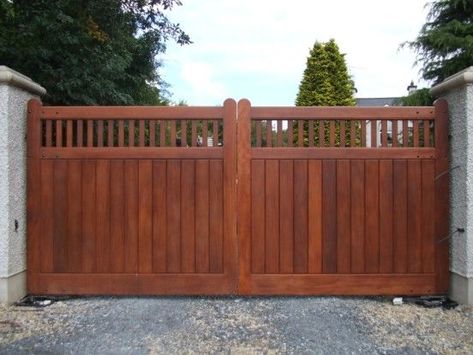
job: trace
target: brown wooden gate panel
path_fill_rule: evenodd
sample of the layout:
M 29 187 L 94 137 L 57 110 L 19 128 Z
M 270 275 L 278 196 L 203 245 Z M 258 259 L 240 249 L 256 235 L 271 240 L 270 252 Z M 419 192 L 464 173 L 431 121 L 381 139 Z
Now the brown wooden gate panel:
M 229 99 L 222 108 L 162 108 L 42 107 L 36 100 L 30 103 L 29 171 L 29 292 L 39 294 L 234 294 L 237 285 L 236 222 L 234 218 L 236 163 L 233 158 L 235 146 L 235 102 Z
M 245 294 L 283 294 L 429 294 L 447 292 L 448 258 L 444 254 L 449 242 L 441 241 L 448 233 L 447 214 L 436 218 L 436 209 L 448 209 L 448 194 L 439 193 L 439 189 L 449 190 L 445 164 L 439 168 L 439 158 L 446 159 L 447 121 L 445 102 L 438 102 L 435 108 L 297 108 L 251 107 L 247 99 L 239 102 L 239 221 L 240 259 L 240 293 Z
M 446 101 L 438 101 L 434 107 L 355 108 L 351 107 L 252 107 L 246 99 L 237 103 L 229 99 L 220 107 L 42 107 L 39 101 L 30 101 L 28 123 L 28 289 L 33 294 L 257 294 L 265 295 L 354 294 L 444 294 L 448 288 L 448 123 Z

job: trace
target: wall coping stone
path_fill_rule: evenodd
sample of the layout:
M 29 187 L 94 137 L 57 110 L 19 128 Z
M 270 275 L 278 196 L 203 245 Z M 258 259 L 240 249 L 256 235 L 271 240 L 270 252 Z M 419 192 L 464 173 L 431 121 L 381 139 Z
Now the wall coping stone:
M 35 95 L 41 96 L 46 93 L 46 89 L 33 81 L 32 79 L 18 72 L 13 70 L 6 66 L 0 66 L 0 84 L 9 84 L 25 90 Z
M 430 89 L 430 93 L 435 97 L 442 96 L 445 92 L 450 91 L 458 87 L 473 83 L 473 66 L 471 66 L 451 76 L 446 78 L 444 81 L 439 84 L 434 86 Z

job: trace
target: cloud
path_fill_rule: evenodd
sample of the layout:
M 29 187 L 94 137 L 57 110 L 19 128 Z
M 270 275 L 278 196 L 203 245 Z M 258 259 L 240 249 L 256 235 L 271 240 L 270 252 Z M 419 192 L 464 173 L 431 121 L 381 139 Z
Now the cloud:
M 226 96 L 249 97 L 255 104 L 292 104 L 305 66 L 306 57 L 315 40 L 324 41 L 334 37 L 346 56 L 346 60 L 359 92 L 359 96 L 392 96 L 403 95 L 410 80 L 418 80 L 418 68 L 413 68 L 414 54 L 408 50 L 398 51 L 400 43 L 414 38 L 425 20 L 424 0 L 400 0 L 393 2 L 374 0 L 355 1 L 345 0 L 332 1 L 296 0 L 292 2 L 276 0 L 209 0 L 203 1 L 189 0 L 169 13 L 170 20 L 181 24 L 182 28 L 190 35 L 194 44 L 182 47 L 170 43 L 167 52 L 163 57 L 165 78 L 170 84 L 175 97 L 185 99 L 192 104 L 215 104 L 215 100 L 223 100 Z

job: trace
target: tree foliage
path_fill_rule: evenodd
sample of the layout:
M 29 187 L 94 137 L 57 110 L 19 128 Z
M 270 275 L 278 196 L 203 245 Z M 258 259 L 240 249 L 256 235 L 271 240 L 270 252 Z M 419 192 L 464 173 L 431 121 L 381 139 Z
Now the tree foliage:
M 458 72 L 473 64 L 473 1 L 469 0 L 436 0 L 430 4 L 431 7 L 428 16 L 427 21 L 423 26 L 416 40 L 404 43 L 417 52 L 417 62 L 422 64 L 422 75 L 424 79 L 431 80 L 436 84 L 442 82 L 445 78 Z
M 415 91 L 406 96 L 400 98 L 393 104 L 400 106 L 429 106 L 433 105 L 434 99 L 431 95 L 429 88 L 422 88 Z
M 305 70 L 299 88 L 296 100 L 296 106 L 350 106 L 355 105 L 355 101 L 353 97 L 354 88 L 354 84 L 349 75 L 344 56 L 346 55 L 340 53 L 339 48 L 335 41 L 332 39 L 328 42 L 324 43 L 316 42 L 310 52 Z
M 173 39 L 182 44 L 190 43 L 190 39 L 177 25 L 170 22 L 163 13 L 174 5 L 181 5 L 178 0 L 0 0 L 0 57 L 1 63 L 21 72 L 44 86 L 49 93 L 43 100 L 50 104 L 74 104 L 97 105 L 160 104 L 166 103 L 164 92 L 166 87 L 160 78 L 157 71 L 160 65 L 155 56 L 164 52 L 166 40 Z

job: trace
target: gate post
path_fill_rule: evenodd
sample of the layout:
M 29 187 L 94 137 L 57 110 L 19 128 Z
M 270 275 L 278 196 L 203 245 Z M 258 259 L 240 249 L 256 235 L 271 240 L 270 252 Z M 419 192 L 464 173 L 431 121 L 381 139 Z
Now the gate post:
M 0 302 L 11 303 L 26 295 L 26 159 L 26 127 L 27 105 L 28 101 L 33 98 L 38 98 L 46 93 L 45 89 L 27 77 L 5 66 L 0 66 L 0 201 Z
M 250 256 L 251 210 L 250 202 L 251 194 L 250 185 L 251 175 L 250 157 L 251 151 L 251 125 L 250 123 L 251 119 L 250 115 L 251 105 L 248 99 L 243 99 L 238 102 L 238 194 L 238 226 L 239 248 L 239 279 L 238 294 L 247 294 L 251 291 L 249 283 L 251 261 Z
M 450 297 L 460 303 L 473 304 L 473 67 L 470 67 L 446 79 L 431 89 L 432 96 L 445 99 L 448 103 L 448 111 L 450 120 L 449 129 L 449 145 L 444 145 L 445 153 L 450 147 L 450 164 L 449 168 L 450 182 L 450 225 L 443 238 L 450 240 Z M 437 103 L 436 111 L 447 113 L 446 103 Z M 436 191 L 447 195 L 448 187 Z M 443 178 L 438 176 L 437 186 Z M 436 164 L 442 164 L 438 156 Z M 443 125 L 439 129 L 447 129 Z

